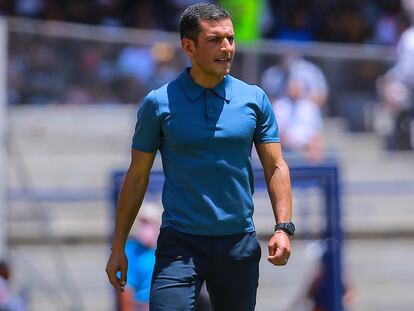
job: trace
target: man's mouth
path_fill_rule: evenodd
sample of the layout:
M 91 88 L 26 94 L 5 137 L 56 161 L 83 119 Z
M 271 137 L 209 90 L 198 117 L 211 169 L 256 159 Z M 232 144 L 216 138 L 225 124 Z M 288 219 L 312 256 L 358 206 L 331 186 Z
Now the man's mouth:
M 215 59 L 215 62 L 222 64 L 229 64 L 231 59 L 229 58 L 217 58 L 219 59 Z

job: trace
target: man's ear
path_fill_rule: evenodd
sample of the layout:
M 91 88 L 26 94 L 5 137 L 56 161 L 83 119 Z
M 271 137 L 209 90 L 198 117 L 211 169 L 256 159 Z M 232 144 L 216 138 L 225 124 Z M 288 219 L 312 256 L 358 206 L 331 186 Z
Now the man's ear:
M 192 59 L 195 52 L 195 42 L 192 40 L 188 38 L 183 38 L 181 41 L 181 45 L 183 49 L 183 50 L 190 59 Z

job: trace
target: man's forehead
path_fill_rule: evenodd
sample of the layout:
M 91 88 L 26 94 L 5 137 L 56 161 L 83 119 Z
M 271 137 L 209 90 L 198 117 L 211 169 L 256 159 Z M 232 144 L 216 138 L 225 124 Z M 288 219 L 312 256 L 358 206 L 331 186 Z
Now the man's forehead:
M 204 34 L 209 35 L 215 35 L 213 34 L 221 35 L 225 35 L 234 34 L 233 26 L 230 18 L 221 18 L 223 19 L 213 20 L 204 20 L 200 22 L 201 30 Z

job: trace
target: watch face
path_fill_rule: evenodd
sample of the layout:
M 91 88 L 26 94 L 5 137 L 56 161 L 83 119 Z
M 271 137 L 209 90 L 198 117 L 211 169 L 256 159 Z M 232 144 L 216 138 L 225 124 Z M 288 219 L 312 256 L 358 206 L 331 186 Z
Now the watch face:
M 295 225 L 291 222 L 290 221 L 287 225 L 287 228 L 291 233 L 293 235 L 295 231 Z

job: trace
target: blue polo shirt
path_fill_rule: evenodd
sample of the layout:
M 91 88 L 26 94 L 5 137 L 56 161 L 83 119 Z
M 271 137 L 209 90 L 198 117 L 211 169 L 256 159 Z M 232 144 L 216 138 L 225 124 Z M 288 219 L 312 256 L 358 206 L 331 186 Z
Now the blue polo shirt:
M 227 74 L 216 87 L 209 89 L 204 88 L 194 82 L 186 69 L 181 73 L 177 79 L 147 94 L 139 108 L 132 147 L 142 152 L 154 152 L 160 150 L 165 178 L 162 197 L 164 209 L 161 227 L 170 226 L 185 233 L 205 235 L 224 235 L 255 231 L 252 217 L 254 208 L 252 196 L 254 191 L 251 155 L 253 142 L 258 143 L 279 142 L 276 120 L 270 103 L 264 91 L 255 85 L 250 85 Z

